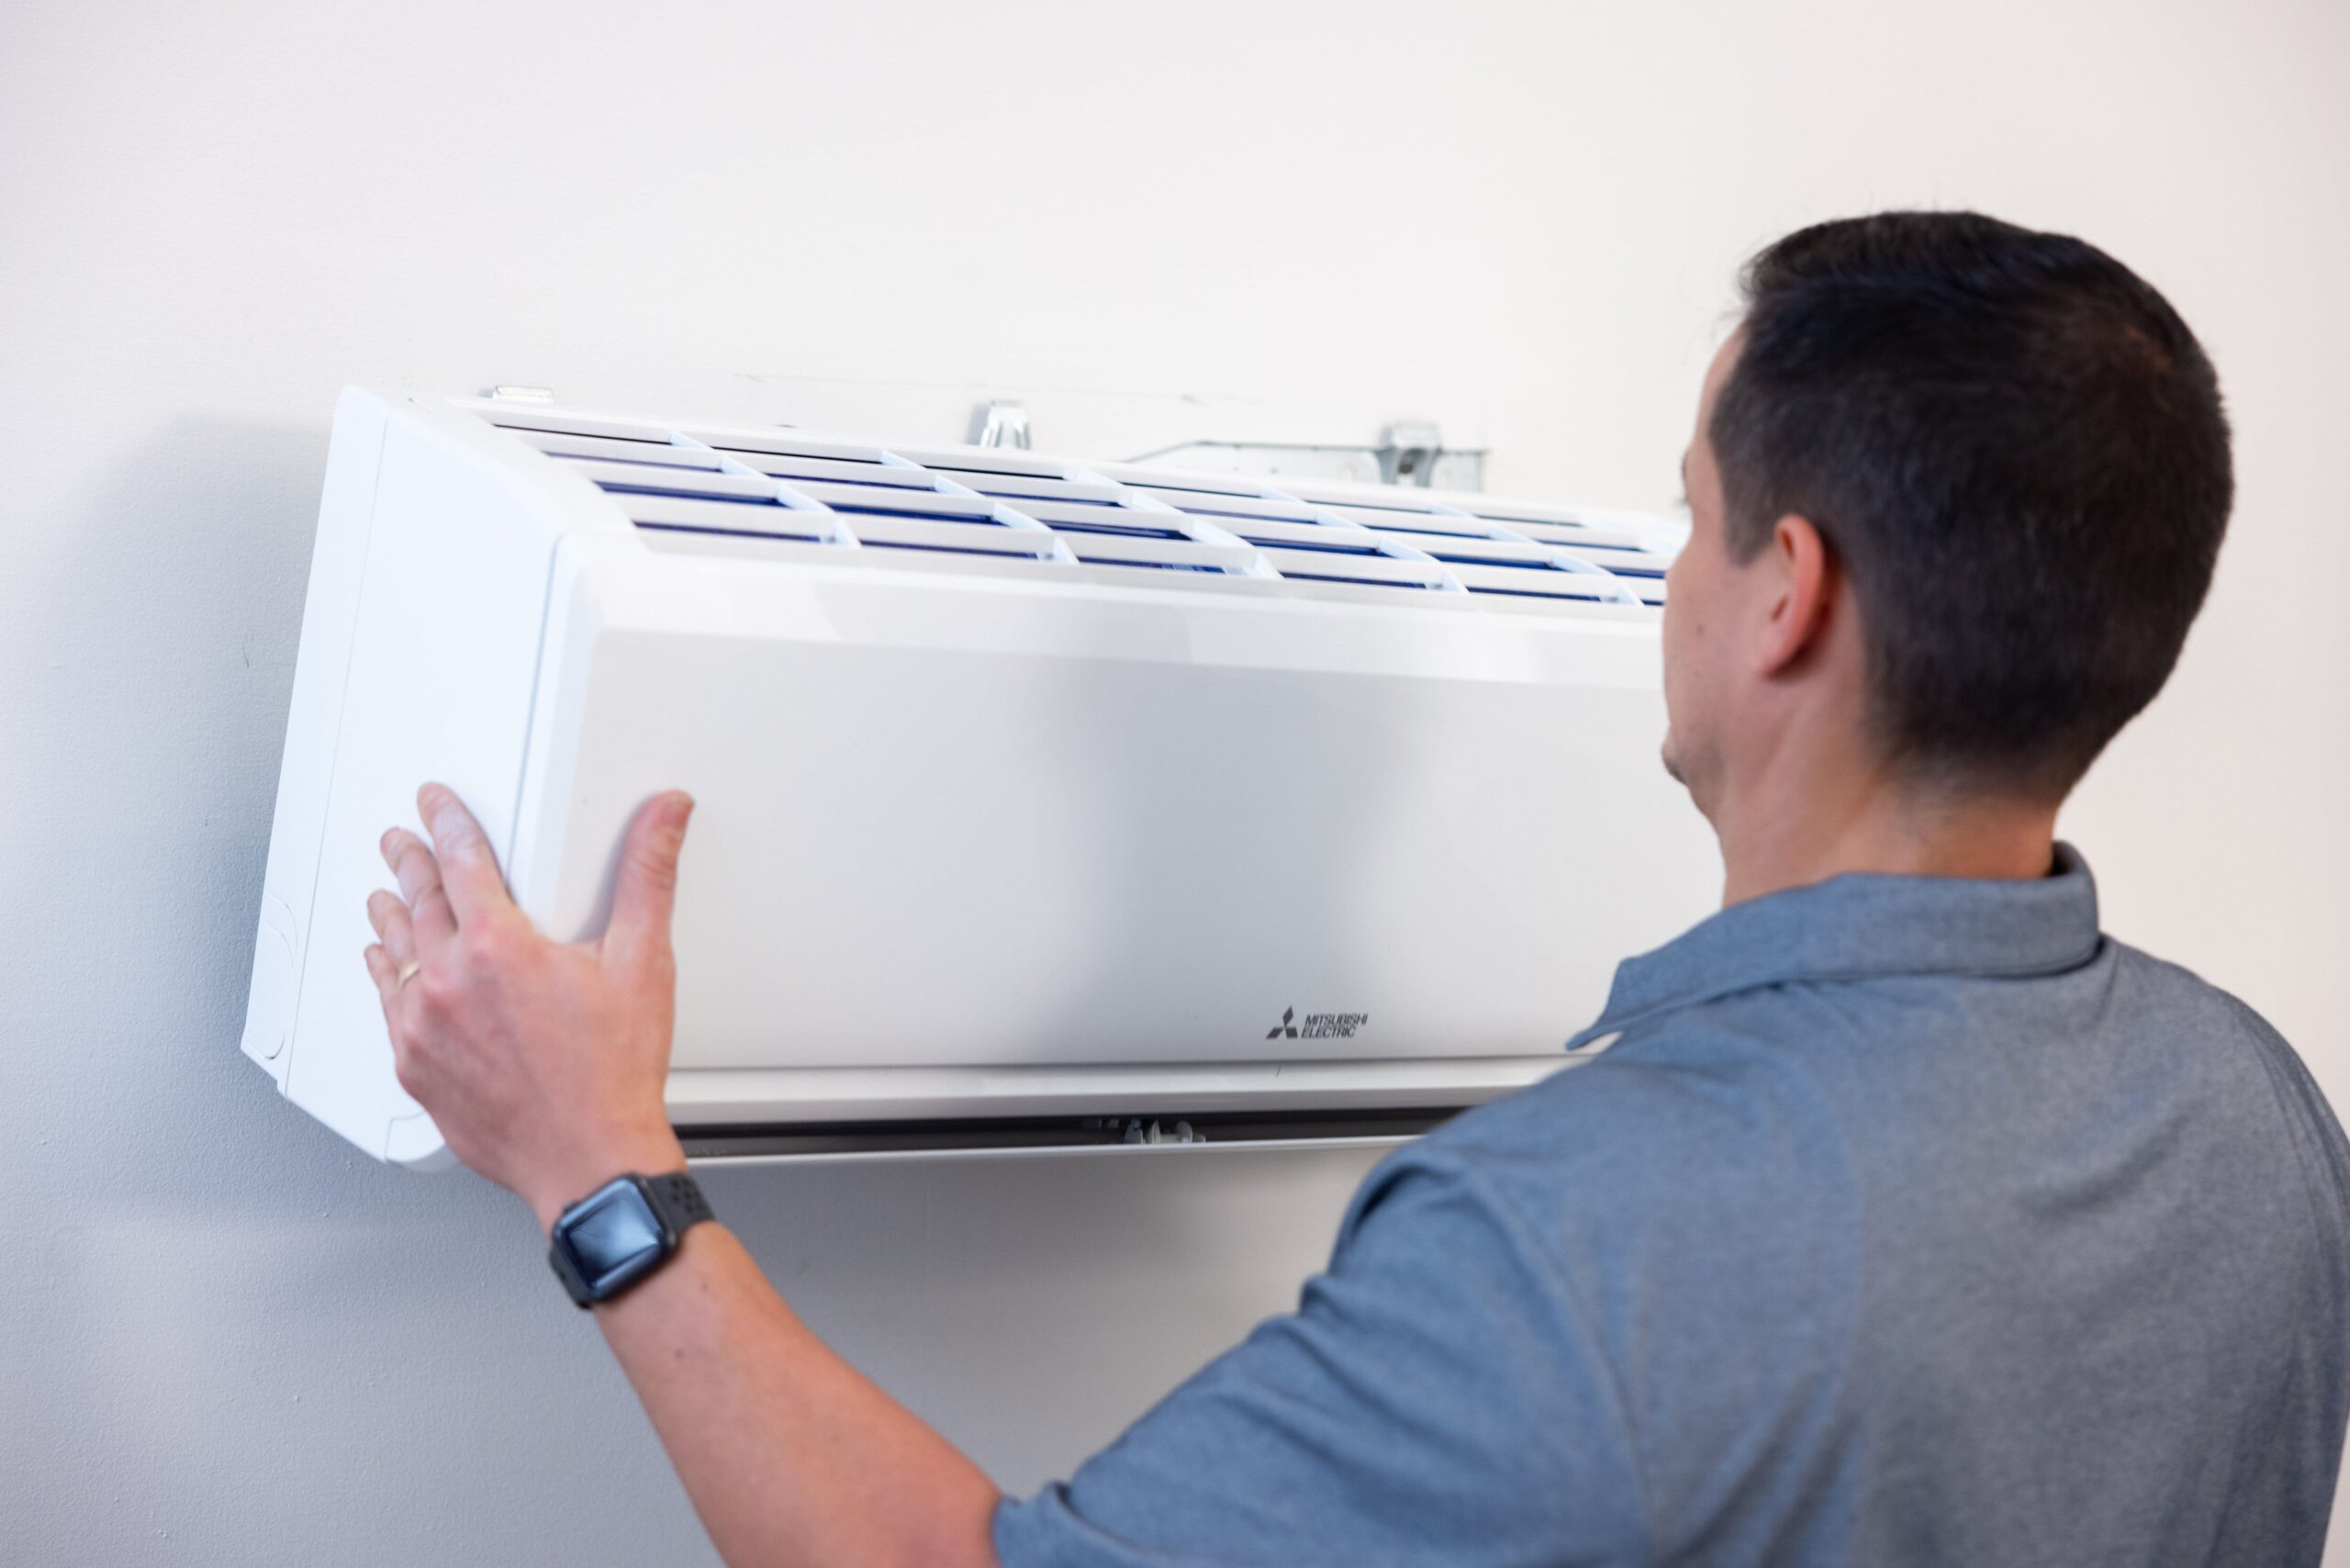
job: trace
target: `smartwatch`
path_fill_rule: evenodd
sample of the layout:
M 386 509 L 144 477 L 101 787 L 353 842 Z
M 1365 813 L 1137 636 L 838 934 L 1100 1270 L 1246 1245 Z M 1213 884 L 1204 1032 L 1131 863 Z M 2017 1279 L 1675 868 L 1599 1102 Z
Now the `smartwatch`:
M 685 1229 L 714 1215 L 693 1176 L 683 1171 L 653 1177 L 622 1174 L 562 1211 L 552 1229 L 549 1263 L 576 1305 L 584 1310 L 611 1299 L 659 1268 L 677 1250 Z

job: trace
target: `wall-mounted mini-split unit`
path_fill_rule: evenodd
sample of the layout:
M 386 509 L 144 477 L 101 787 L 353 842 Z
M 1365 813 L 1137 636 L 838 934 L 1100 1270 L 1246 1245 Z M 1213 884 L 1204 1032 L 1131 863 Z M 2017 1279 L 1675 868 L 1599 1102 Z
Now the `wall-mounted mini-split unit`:
M 697 797 L 674 923 L 680 990 L 668 1109 L 697 1152 L 807 1152 L 1392 1137 L 1561 1068 L 1563 1039 L 1595 1015 L 1618 958 L 1666 938 L 1710 906 L 1718 868 L 1703 825 L 1660 767 L 1659 608 L 1678 530 L 1664 521 L 1416 489 L 1274 483 L 971 447 L 884 445 L 781 428 L 661 421 L 523 404 L 350 390 L 335 420 L 266 874 L 244 1047 L 294 1102 L 380 1159 L 427 1168 L 450 1159 L 434 1124 L 399 1087 L 364 948 L 366 894 L 387 880 L 375 845 L 429 778 L 451 783 L 488 829 L 516 899 L 543 931 L 575 938 L 601 928 L 624 824 L 642 801 L 672 786 Z

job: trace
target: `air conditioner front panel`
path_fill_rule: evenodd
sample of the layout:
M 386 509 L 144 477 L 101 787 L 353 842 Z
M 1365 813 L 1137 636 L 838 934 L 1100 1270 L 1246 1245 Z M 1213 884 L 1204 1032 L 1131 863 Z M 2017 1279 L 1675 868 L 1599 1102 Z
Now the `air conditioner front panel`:
M 553 857 L 532 866 L 526 897 L 550 929 L 572 936 L 601 928 L 616 843 L 630 811 L 674 779 L 693 780 L 698 801 L 677 905 L 679 1073 L 1533 1058 L 1554 1062 L 1561 1041 L 1599 1009 L 1616 958 L 1676 930 L 1710 867 L 1685 805 L 1652 774 L 1662 727 L 1653 622 L 1468 618 L 1158 589 L 1072 591 L 1055 583 L 646 556 L 632 539 L 565 541 L 564 690 L 541 694 L 559 709 L 525 813 Z

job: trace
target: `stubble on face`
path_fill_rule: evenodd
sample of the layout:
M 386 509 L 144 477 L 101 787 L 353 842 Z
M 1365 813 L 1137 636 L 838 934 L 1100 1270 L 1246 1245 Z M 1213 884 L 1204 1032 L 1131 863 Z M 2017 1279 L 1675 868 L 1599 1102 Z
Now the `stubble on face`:
M 1743 332 L 1733 333 L 1716 354 L 1703 384 L 1695 429 L 1682 463 L 1684 498 L 1692 521 L 1690 536 L 1670 570 L 1662 636 L 1667 734 L 1660 750 L 1665 774 L 1688 790 L 1702 812 L 1706 811 L 1713 772 L 1715 701 L 1707 684 L 1701 647 L 1708 603 L 1728 566 L 1720 481 L 1714 464 L 1708 431 L 1713 408 L 1743 345 Z

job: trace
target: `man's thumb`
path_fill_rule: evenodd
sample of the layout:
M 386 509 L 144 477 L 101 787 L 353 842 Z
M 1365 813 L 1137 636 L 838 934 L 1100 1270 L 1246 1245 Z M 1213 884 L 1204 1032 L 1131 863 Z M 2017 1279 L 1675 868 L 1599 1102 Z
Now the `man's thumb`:
M 621 853 L 610 916 L 601 949 L 608 963 L 631 964 L 667 946 L 681 845 L 694 802 L 684 791 L 668 791 L 644 803 L 632 819 Z

